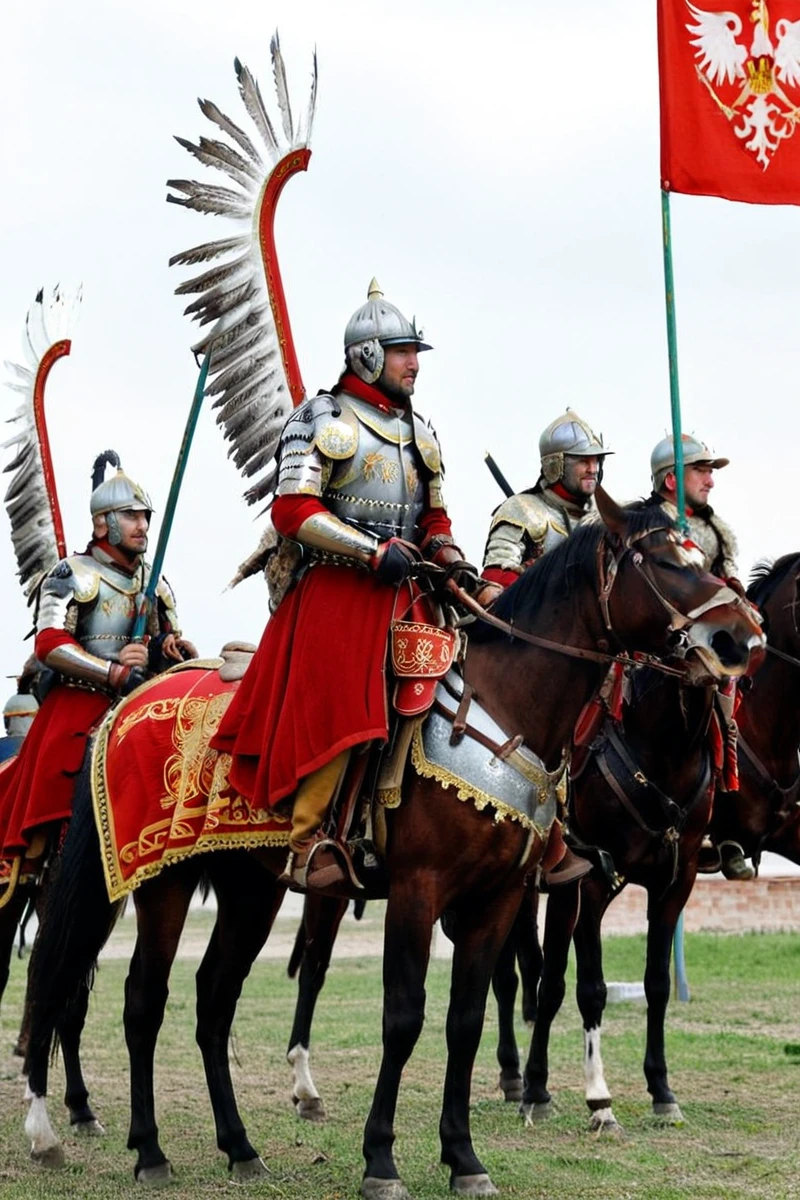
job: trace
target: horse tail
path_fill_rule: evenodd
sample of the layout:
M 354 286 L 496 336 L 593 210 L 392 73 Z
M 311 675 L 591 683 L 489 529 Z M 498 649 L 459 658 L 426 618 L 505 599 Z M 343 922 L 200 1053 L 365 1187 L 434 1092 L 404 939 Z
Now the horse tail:
M 76 999 L 82 987 L 92 985 L 97 956 L 110 933 L 122 904 L 111 904 L 106 889 L 98 836 L 94 821 L 89 773 L 85 764 L 77 779 L 72 816 L 62 849 L 51 869 L 44 912 L 31 957 L 28 983 L 32 1020 L 29 1056 L 32 1074 L 36 1063 L 46 1062 L 55 1045 L 56 1028 L 63 1013 Z
M 287 973 L 288 977 L 294 979 L 301 965 L 305 953 L 306 945 L 305 912 L 298 928 L 294 945 L 292 950 L 287 968 Z

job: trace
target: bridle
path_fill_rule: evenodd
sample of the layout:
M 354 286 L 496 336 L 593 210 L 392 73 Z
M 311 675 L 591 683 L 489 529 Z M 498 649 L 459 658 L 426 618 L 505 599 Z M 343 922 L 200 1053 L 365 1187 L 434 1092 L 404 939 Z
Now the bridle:
M 610 601 L 622 561 L 630 553 L 632 565 L 670 616 L 670 631 L 683 633 L 704 613 L 715 607 L 741 602 L 741 598 L 726 586 L 721 586 L 712 598 L 684 615 L 661 591 L 646 557 L 636 546 L 645 538 L 660 532 L 671 533 L 671 527 L 666 525 L 648 529 L 625 539 L 615 551 L 610 545 L 605 535 L 599 541 L 597 551 L 597 565 L 599 584 L 598 600 L 606 630 L 615 636 L 610 614 Z M 687 668 L 670 666 L 658 655 L 636 652 L 615 654 L 572 646 L 545 638 L 518 627 L 513 619 L 506 621 L 485 609 L 451 577 L 460 568 L 457 562 L 444 573 L 450 576 L 447 587 L 465 609 L 478 620 L 504 632 L 511 638 L 566 656 L 608 665 L 617 663 L 627 666 L 647 666 L 666 675 L 683 678 Z

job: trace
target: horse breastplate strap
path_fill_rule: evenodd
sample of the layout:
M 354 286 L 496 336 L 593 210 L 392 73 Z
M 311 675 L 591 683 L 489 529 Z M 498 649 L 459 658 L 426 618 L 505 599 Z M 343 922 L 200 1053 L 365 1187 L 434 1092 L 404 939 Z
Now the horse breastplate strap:
M 460 799 L 473 801 L 478 810 L 491 805 L 495 811 L 495 820 L 512 819 L 545 838 L 556 816 L 559 783 L 564 779 L 566 759 L 555 772 L 548 772 L 540 758 L 516 738 L 510 738 L 474 698 L 469 708 L 465 736 L 453 743 L 453 725 L 464 684 L 457 672 L 452 670 L 437 686 L 434 709 L 416 732 L 412 749 L 412 761 L 417 774 L 435 779 L 445 787 L 453 786 Z

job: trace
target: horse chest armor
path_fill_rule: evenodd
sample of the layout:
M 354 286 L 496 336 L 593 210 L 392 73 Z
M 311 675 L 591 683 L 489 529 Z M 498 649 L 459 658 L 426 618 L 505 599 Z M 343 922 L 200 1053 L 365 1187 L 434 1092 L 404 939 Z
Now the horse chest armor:
M 425 491 L 421 475 L 425 468 L 415 441 L 414 419 L 410 414 L 393 415 L 384 413 L 370 405 L 348 398 L 348 403 L 358 422 L 358 446 L 352 457 L 335 463 L 323 495 L 324 502 L 336 516 L 347 523 L 373 534 L 381 540 L 396 536 L 415 541 L 419 532 L 419 521 L 424 509 Z
M 129 643 L 135 620 L 143 583 L 141 571 L 132 578 L 123 572 L 103 563 L 96 563 L 95 567 L 98 577 L 97 593 L 92 602 L 83 605 L 79 602 L 75 636 L 84 649 L 100 658 L 116 660 L 121 649 Z

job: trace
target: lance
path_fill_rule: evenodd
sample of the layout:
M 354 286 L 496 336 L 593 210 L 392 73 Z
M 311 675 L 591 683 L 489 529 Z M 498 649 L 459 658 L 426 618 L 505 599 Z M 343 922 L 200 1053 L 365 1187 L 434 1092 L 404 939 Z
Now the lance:
M 676 501 L 678 513 L 678 524 L 686 536 L 689 531 L 685 509 L 684 470 L 678 365 L 674 286 L 670 208 L 670 193 L 662 187 L 662 230 L 669 367 L 672 428 L 674 451 L 674 469 L 676 480 Z
M 131 640 L 140 643 L 144 637 L 150 607 L 155 599 L 156 590 L 161 573 L 190 449 L 202 405 L 212 352 L 209 348 L 201 365 L 192 403 L 177 458 L 148 582 L 140 602 Z
M 514 495 L 514 490 L 492 456 L 490 452 L 486 451 L 484 455 L 484 460 L 490 472 L 497 483 L 506 496 L 510 497 Z

